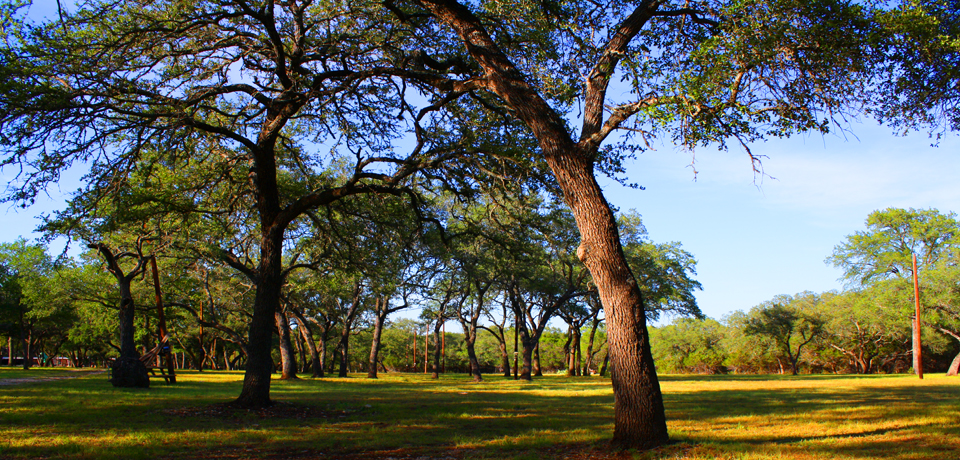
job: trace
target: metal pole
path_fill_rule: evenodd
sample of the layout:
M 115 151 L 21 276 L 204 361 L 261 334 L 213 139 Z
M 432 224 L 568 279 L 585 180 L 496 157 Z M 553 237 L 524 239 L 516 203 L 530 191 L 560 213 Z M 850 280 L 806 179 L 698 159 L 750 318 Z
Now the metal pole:
M 914 369 L 920 380 L 923 379 L 922 358 L 922 348 L 920 328 L 920 295 L 918 279 L 917 261 L 915 253 L 913 256 L 913 274 L 915 301 L 915 313 L 913 337 L 914 343 L 914 347 L 913 351 L 914 357 Z

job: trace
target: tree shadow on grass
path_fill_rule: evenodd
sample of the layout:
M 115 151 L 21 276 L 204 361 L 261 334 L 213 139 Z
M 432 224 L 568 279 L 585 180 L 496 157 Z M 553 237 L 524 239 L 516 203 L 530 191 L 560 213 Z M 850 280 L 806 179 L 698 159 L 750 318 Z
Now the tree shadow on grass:
M 319 458 L 601 458 L 612 429 L 613 397 L 607 380 L 546 378 L 530 383 L 493 380 L 478 385 L 454 377 L 435 381 L 406 378 L 375 381 L 327 379 L 276 383 L 273 396 L 282 403 L 275 412 L 239 411 L 223 403 L 234 399 L 240 387 L 237 381 L 191 381 L 188 373 L 181 384 L 143 391 L 111 389 L 99 381 L 72 380 L 43 385 L 45 389 L 24 389 L 0 395 L 3 409 L 16 409 L 0 417 L 0 425 L 24 427 L 9 434 L 33 437 L 3 446 L 5 456 L 31 458 Z M 670 429 L 678 444 L 646 454 L 642 458 L 699 458 L 776 457 L 782 453 L 784 458 L 932 458 L 960 445 L 934 442 L 939 439 L 960 439 L 960 419 L 955 410 L 956 385 L 894 386 L 833 385 L 833 379 L 824 379 L 825 385 L 758 389 L 758 379 L 666 379 L 665 397 Z M 704 384 L 695 390 L 671 391 L 672 382 Z M 782 383 L 798 379 L 766 379 Z M 943 413 L 955 414 L 944 423 Z

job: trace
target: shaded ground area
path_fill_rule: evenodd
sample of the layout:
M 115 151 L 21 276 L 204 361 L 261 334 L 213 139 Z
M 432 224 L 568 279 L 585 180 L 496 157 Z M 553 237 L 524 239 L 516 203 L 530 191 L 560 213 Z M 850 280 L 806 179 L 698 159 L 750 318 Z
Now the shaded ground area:
M 264 459 L 285 459 L 308 460 L 333 458 L 347 460 L 456 460 L 474 458 L 489 458 L 479 449 L 454 449 L 439 447 L 407 448 L 351 452 L 310 449 L 288 449 L 262 450 L 253 445 L 229 449 L 218 449 L 201 452 L 177 452 L 176 458 L 195 460 L 218 459 L 243 460 Z M 276 421 L 291 420 L 303 423 L 312 423 L 341 420 L 371 409 L 371 404 L 352 410 L 325 410 L 312 406 L 283 402 L 279 402 L 268 408 L 258 409 L 242 409 L 231 403 L 219 403 L 205 406 L 164 409 L 162 413 L 184 418 L 214 418 L 225 424 L 245 425 L 250 423 L 251 419 L 263 421 Z M 612 452 L 605 442 L 593 443 L 561 444 L 550 446 L 539 452 L 537 458 L 583 460 L 624 460 L 634 458 L 634 452 Z M 388 423 L 379 423 L 378 426 L 387 427 Z
M 491 376 L 477 385 L 464 375 L 444 375 L 437 381 L 421 374 L 389 374 L 372 381 L 355 374 L 349 378 L 305 379 L 273 382 L 272 396 L 278 404 L 262 410 L 246 410 L 230 404 L 242 387 L 242 372 L 178 372 L 178 383 L 142 389 L 115 389 L 99 374 L 44 383 L 7 386 L 0 389 L 0 458 L 7 459 L 229 459 L 462 460 L 485 459 L 540 460 L 561 459 L 588 460 L 714 460 L 718 459 L 783 460 L 911 460 L 960 458 L 960 415 L 956 405 L 958 380 L 934 376 L 922 381 L 906 376 L 665 376 L 661 378 L 672 444 L 650 452 L 610 451 L 613 397 L 609 379 L 552 376 L 525 383 Z M 0 378 L 21 378 L 25 373 L 0 371 Z M 38 372 L 37 382 L 43 382 L 44 372 Z
M 304 460 L 338 459 L 349 460 L 457 460 L 477 458 L 507 458 L 487 455 L 480 451 L 469 449 L 397 449 L 351 453 L 295 449 L 268 451 L 261 451 L 253 447 L 241 449 L 213 451 L 191 455 L 187 453 L 179 453 L 174 457 L 193 460 L 221 459 L 240 460 L 268 459 L 273 460 L 287 459 Z M 586 460 L 627 460 L 635 458 L 635 452 L 612 452 L 600 445 L 560 445 L 541 451 L 528 458 Z
M 68 371 L 72 373 L 68 375 L 42 376 L 30 377 L 2 378 L 0 374 L 0 386 L 8 386 L 43 382 L 52 381 L 72 379 L 78 378 L 90 375 L 102 374 L 106 373 L 106 370 L 78 370 L 74 371 Z

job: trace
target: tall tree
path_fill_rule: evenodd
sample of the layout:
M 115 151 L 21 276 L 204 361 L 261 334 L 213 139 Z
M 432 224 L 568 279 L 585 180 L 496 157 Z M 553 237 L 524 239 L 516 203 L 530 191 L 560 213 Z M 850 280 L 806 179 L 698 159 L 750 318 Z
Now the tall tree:
M 928 320 L 939 332 L 955 339 L 959 331 L 955 324 L 956 300 L 951 298 L 950 279 L 951 268 L 960 252 L 960 223 L 953 212 L 942 213 L 937 209 L 888 208 L 872 212 L 867 218 L 865 231 L 859 231 L 847 237 L 845 242 L 836 246 L 833 255 L 826 261 L 844 270 L 844 277 L 851 282 L 872 290 L 884 291 L 887 307 L 899 314 L 902 322 L 915 318 L 913 289 L 905 288 L 912 283 L 913 271 L 912 256 L 917 255 L 917 274 L 921 287 L 921 300 L 925 292 L 933 295 L 933 307 Z M 914 341 L 914 369 L 919 367 L 919 345 Z M 932 289 L 926 285 L 928 277 L 933 284 Z M 922 312 L 918 321 L 925 321 Z M 917 322 L 911 321 L 916 328 Z
M 5 311 L 3 315 L 9 323 L 7 328 L 10 334 L 17 333 L 23 358 L 22 368 L 26 370 L 31 367 L 44 324 L 62 307 L 56 293 L 60 291 L 56 274 L 57 268 L 55 262 L 46 252 L 46 247 L 41 244 L 32 244 L 21 238 L 14 242 L 0 244 L 0 266 L 3 270 L 2 287 L 2 305 Z
M 945 214 L 936 209 L 888 208 L 870 213 L 866 219 L 866 231 L 859 231 L 847 237 L 846 241 L 836 246 L 827 261 L 844 270 L 844 279 L 866 286 L 873 282 L 888 279 L 908 280 L 913 277 L 912 256 L 916 254 L 920 273 L 929 267 L 934 267 L 960 249 L 960 226 L 954 213 L 949 212 Z
M 452 0 L 411 0 L 384 4 L 424 38 L 419 44 L 437 61 L 468 62 L 467 66 L 445 66 L 443 76 L 510 109 L 510 114 L 528 127 L 575 217 L 582 238 L 577 255 L 590 270 L 607 314 L 615 403 L 614 445 L 646 449 L 668 442 L 663 405 L 646 329 L 644 297 L 624 256 L 614 215 L 595 177 L 595 170 L 617 171 L 620 156 L 636 144 L 621 144 L 625 151 L 601 147 L 615 130 L 627 128 L 645 141 L 663 136 L 689 147 L 714 143 L 724 148 L 730 139 L 745 147 L 750 141 L 808 130 L 826 131 L 849 110 L 857 110 L 870 95 L 870 78 L 883 72 L 873 66 L 886 55 L 869 53 L 867 40 L 876 36 L 868 7 L 837 0 L 804 1 L 780 0 L 738 2 L 704 1 L 575 2 L 499 2 L 469 3 Z M 607 99 L 611 83 L 622 77 L 631 95 L 626 103 Z M 574 128 L 563 112 L 576 108 L 579 127 Z M 758 159 L 750 154 L 754 167 L 759 170 Z

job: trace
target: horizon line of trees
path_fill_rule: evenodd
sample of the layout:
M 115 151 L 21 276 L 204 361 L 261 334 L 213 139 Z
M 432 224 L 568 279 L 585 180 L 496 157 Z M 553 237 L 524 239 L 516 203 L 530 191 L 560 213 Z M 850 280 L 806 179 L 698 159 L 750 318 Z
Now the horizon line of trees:
M 338 277 L 330 272 L 310 270 L 290 280 L 274 338 L 275 369 L 288 379 L 305 373 L 315 377 L 361 371 L 375 378 L 378 372 L 467 372 L 478 378 L 483 373 L 533 376 L 560 371 L 573 375 L 605 374 L 608 363 L 605 318 L 586 275 L 569 254 L 574 249 L 555 240 L 572 230 L 563 223 L 564 213 L 554 210 L 526 217 L 548 217 L 547 231 L 527 233 L 527 257 L 490 252 L 497 245 L 466 248 L 437 265 L 425 263 L 426 255 L 408 267 L 390 266 L 385 279 Z M 960 240 L 956 215 L 935 210 L 887 208 L 868 215 L 866 231 L 850 235 L 826 261 L 843 268 L 851 283 L 847 291 L 778 296 L 747 311 L 734 311 L 720 321 L 703 317 L 693 300 L 695 261 L 676 244 L 651 244 L 636 213 L 621 215 L 626 243 L 636 264 L 647 264 L 644 272 L 661 274 L 644 287 L 663 307 L 647 314 L 653 318 L 667 312 L 676 317 L 671 324 L 651 328 L 652 348 L 660 373 L 899 373 L 911 370 L 913 301 L 911 256 L 918 252 L 924 312 L 921 318 L 925 368 L 956 375 L 960 357 Z M 120 304 L 116 279 L 107 274 L 97 251 L 90 250 L 79 261 L 51 259 L 43 245 L 20 240 L 0 246 L 0 329 L 8 338 L 4 355 L 31 358 L 27 363 L 66 355 L 74 366 L 102 365 L 118 353 L 117 321 L 110 317 Z M 162 257 L 168 297 L 167 316 L 173 327 L 172 351 L 180 368 L 239 369 L 244 366 L 243 302 L 249 302 L 249 289 L 229 269 Z M 156 311 L 142 307 L 135 317 L 136 345 L 142 354 L 158 342 Z M 146 305 L 153 286 L 145 277 L 130 286 L 137 305 Z M 369 287 L 387 282 L 395 284 L 393 297 Z M 390 319 L 398 311 L 418 311 L 421 319 Z M 445 323 L 459 323 L 465 333 L 445 332 Z M 549 325 L 563 320 L 565 331 Z M 494 255 L 481 264 L 477 257 Z

